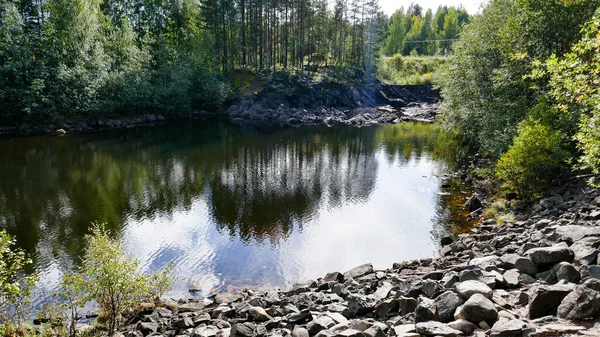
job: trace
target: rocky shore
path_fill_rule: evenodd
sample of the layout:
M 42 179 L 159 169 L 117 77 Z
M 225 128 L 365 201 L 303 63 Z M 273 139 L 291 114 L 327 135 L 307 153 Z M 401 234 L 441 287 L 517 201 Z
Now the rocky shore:
M 397 263 L 385 270 L 375 270 L 372 265 L 366 264 L 345 272 L 332 272 L 319 279 L 295 286 L 288 290 L 259 293 L 249 290 L 233 294 L 219 294 L 208 300 L 182 300 L 155 307 L 151 303 L 120 332 L 126 337 L 161 336 L 218 337 L 314 337 L 353 337 L 484 336 L 497 337 L 520 336 L 600 336 L 600 192 L 579 181 L 563 187 L 553 195 L 532 205 L 516 217 L 522 220 L 499 225 L 491 220 L 482 220 L 476 228 L 465 234 L 441 238 L 440 257 Z M 468 206 L 481 205 L 472 199 Z
M 366 126 L 380 124 L 390 124 L 408 121 L 414 121 L 432 123 L 439 112 L 439 93 L 433 89 L 431 85 L 400 86 L 392 85 L 383 85 L 376 80 L 366 84 L 346 85 L 322 83 L 312 85 L 284 84 L 284 88 L 291 87 L 296 89 L 290 90 L 283 90 L 275 85 L 268 86 L 259 93 L 243 97 L 240 101 L 229 108 L 227 113 L 230 120 L 236 123 L 267 124 L 276 124 L 284 126 L 290 126 L 324 124 L 329 126 L 338 125 Z

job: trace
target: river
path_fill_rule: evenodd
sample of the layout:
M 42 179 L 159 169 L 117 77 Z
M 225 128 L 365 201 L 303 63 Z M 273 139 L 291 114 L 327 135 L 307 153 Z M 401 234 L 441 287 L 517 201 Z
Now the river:
M 448 177 L 456 168 L 463 149 L 450 137 L 430 125 L 412 123 L 359 128 L 341 127 L 260 128 L 239 126 L 220 121 L 198 121 L 99 133 L 0 139 L 0 227 L 16 237 L 18 246 L 26 250 L 34 260 L 33 267 L 42 276 L 36 287 L 37 294 L 49 294 L 56 290 L 62 274 L 76 267 L 85 247 L 84 236 L 94 221 L 106 224 L 122 241 L 126 250 L 142 261 L 145 271 L 157 270 L 172 260 L 177 279 L 169 297 L 190 297 L 189 289 L 200 289 L 199 294 L 221 291 L 234 291 L 249 287 L 259 290 L 287 286 L 319 277 L 330 271 L 345 271 L 360 264 L 370 262 L 377 268 L 390 268 L 393 262 L 439 255 L 439 237 L 450 231 L 461 231 L 469 225 L 462 204 L 468 195 L 468 189 L 457 179 Z

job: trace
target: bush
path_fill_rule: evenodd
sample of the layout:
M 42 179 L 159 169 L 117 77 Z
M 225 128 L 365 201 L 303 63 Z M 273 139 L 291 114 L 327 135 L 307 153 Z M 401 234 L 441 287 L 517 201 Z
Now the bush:
M 88 245 L 79 272 L 72 275 L 67 275 L 63 281 L 63 294 L 66 298 L 67 308 L 73 311 L 71 316 L 77 316 L 73 309 L 88 301 L 95 301 L 99 306 L 106 321 L 107 329 L 110 335 L 119 327 L 122 315 L 128 310 L 138 306 L 141 302 L 156 300 L 171 286 L 173 280 L 170 274 L 170 266 L 164 270 L 150 275 L 143 274 L 138 260 L 125 253 L 119 241 L 110 237 L 101 225 L 95 224 L 90 234 L 85 237 Z M 72 326 L 74 318 L 70 317 Z
M 31 302 L 30 301 L 31 290 L 37 279 L 37 275 L 35 274 L 28 276 L 24 276 L 24 270 L 32 261 L 27 259 L 23 251 L 13 248 L 15 242 L 5 231 L 0 231 L 0 335 L 12 335 L 24 332 L 23 322 L 29 311 Z
M 380 63 L 378 69 L 378 77 L 383 81 L 387 83 L 401 85 L 431 84 L 433 79 L 433 73 L 445 63 L 446 57 L 433 57 L 403 56 L 398 54 L 391 57 L 384 57 L 380 59 Z
M 500 181 L 504 189 L 511 192 L 516 192 L 520 197 L 531 198 L 538 196 L 548 188 L 564 171 L 568 153 L 564 148 L 564 138 L 560 133 L 542 124 L 537 120 L 527 120 L 520 124 L 518 135 L 508 150 L 498 161 L 495 174 Z

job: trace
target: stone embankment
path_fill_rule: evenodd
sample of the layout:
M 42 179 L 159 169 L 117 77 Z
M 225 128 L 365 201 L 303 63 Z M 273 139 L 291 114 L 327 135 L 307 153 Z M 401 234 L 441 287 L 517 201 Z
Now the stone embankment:
M 15 135 L 24 136 L 50 134 L 55 134 L 59 135 L 71 132 L 82 132 L 103 131 L 117 129 L 131 129 L 140 126 L 151 126 L 161 124 L 167 120 L 162 114 L 149 114 L 140 117 L 116 119 L 99 119 L 93 122 L 59 123 L 34 126 L 14 127 L 0 127 L 0 136 L 13 136 Z
M 432 123 L 439 112 L 439 93 L 432 89 L 432 85 L 401 86 L 385 85 L 373 80 L 372 83 L 353 86 L 332 84 L 305 85 L 288 91 L 270 87 L 266 87 L 259 93 L 245 97 L 228 109 L 228 115 L 230 120 L 236 123 L 273 124 L 288 126 L 324 124 L 329 126 L 338 125 L 366 126 L 380 124 L 391 124 L 406 121 L 414 121 Z
M 553 196 L 536 203 L 517 217 L 524 220 L 498 225 L 490 220 L 482 221 L 477 228 L 456 237 L 443 237 L 439 257 L 395 264 L 386 270 L 376 270 L 369 263 L 343 273 L 332 272 L 319 279 L 295 286 L 287 291 L 274 291 L 261 294 L 249 290 L 233 294 L 218 294 L 211 300 L 192 300 L 169 303 L 159 307 L 149 306 L 121 332 L 126 337 L 160 336 L 230 337 L 356 337 L 481 336 L 498 337 L 521 336 L 600 336 L 600 191 L 579 182 Z

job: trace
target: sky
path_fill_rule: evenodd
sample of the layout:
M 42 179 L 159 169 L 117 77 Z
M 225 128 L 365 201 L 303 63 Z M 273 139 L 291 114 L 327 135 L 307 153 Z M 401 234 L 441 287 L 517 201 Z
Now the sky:
M 439 5 L 453 6 L 457 7 L 462 4 L 466 9 L 469 14 L 474 14 L 480 12 L 480 8 L 481 4 L 487 2 L 486 0 L 379 0 L 380 8 L 388 15 L 392 15 L 395 11 L 401 7 L 405 7 L 405 11 L 409 7 L 411 3 L 416 3 L 423 7 L 425 11 L 430 8 L 435 12 Z

